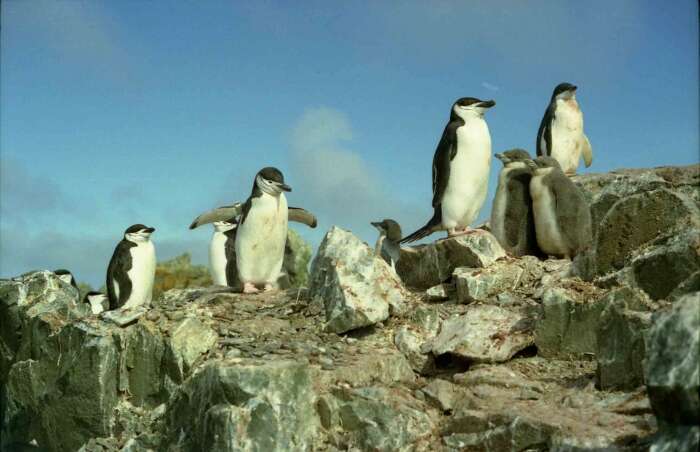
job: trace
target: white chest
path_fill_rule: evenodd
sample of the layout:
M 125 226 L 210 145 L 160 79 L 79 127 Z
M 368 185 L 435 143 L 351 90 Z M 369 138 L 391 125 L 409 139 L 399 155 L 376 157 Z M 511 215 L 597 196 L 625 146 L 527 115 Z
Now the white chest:
M 215 231 L 212 236 L 209 249 L 209 261 L 211 274 L 214 284 L 227 286 L 226 273 L 227 258 L 225 248 L 227 237 L 223 232 Z
M 150 304 L 152 297 L 152 292 L 155 273 L 156 262 L 155 247 L 151 241 L 140 242 L 129 250 L 132 258 L 132 267 L 127 273 L 132 284 L 131 294 L 124 307 L 132 307 L 146 304 Z
M 244 222 L 238 229 L 235 246 L 238 270 L 241 280 L 247 282 L 260 283 L 275 282 L 280 272 L 283 260 L 287 234 L 288 210 L 286 198 L 283 193 L 276 197 L 264 193 L 259 197 L 253 198 L 252 205 Z
M 556 199 L 550 189 L 542 182 L 543 176 L 534 176 L 531 180 L 530 185 L 530 189 L 533 205 L 533 209 L 535 224 L 536 236 L 539 247 L 546 253 L 552 255 L 559 255 L 565 253 L 566 247 L 557 219 L 555 207 L 556 205 Z

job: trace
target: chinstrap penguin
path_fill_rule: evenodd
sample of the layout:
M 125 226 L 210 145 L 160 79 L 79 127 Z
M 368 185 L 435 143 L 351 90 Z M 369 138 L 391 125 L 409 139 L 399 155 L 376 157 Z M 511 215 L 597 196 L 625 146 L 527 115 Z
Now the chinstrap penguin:
M 240 285 L 238 279 L 236 264 L 236 253 L 235 248 L 236 230 L 238 221 L 236 217 L 225 221 L 217 221 L 213 222 L 214 230 L 210 244 L 209 253 L 209 261 L 211 274 L 214 284 L 222 286 L 237 287 Z
M 376 255 L 381 257 L 396 272 L 396 265 L 400 256 L 400 242 L 402 235 L 400 225 L 395 221 L 391 219 L 384 219 L 383 221 L 370 223 L 379 231 L 379 236 L 375 245 L 375 251 Z
M 78 287 L 76 281 L 74 277 L 70 271 L 66 269 L 58 269 L 53 272 L 53 273 L 57 275 L 61 280 L 77 289 L 78 289 Z
M 106 284 L 110 310 L 121 308 L 131 308 L 144 305 L 150 305 L 155 274 L 156 261 L 155 248 L 150 238 L 155 229 L 141 224 L 135 224 L 126 229 L 123 239 L 118 243 L 108 266 Z
M 432 169 L 433 203 L 434 213 L 432 218 L 420 229 L 401 240 L 401 243 L 413 242 L 439 230 L 447 230 L 448 237 L 458 234 L 472 232 L 469 226 L 477 216 L 486 198 L 491 158 L 491 138 L 484 116 L 485 111 L 495 105 L 494 100 L 484 101 L 469 97 L 458 99 L 452 106 L 449 121 L 445 128 L 434 155 Z
M 539 157 L 534 160 L 529 160 L 528 165 L 533 169 L 533 174 L 530 184 L 530 192 L 532 199 L 537 241 L 539 248 L 545 253 L 549 255 L 571 259 L 590 244 L 592 237 L 591 217 L 589 207 L 583 194 L 577 186 L 563 173 L 557 160 L 551 157 Z
M 91 291 L 86 293 L 83 299 L 83 302 L 90 305 L 92 314 L 96 315 L 100 313 L 109 309 L 109 301 L 107 295 L 101 292 L 95 291 Z
M 288 207 L 286 198 L 283 192 L 291 192 L 291 187 L 284 182 L 283 174 L 277 168 L 267 167 L 260 170 L 255 178 L 251 195 L 244 204 L 238 224 L 235 243 L 236 259 L 239 277 L 244 293 L 253 293 L 258 291 L 257 286 L 262 285 L 266 291 L 272 289 L 280 274 L 284 257 L 288 223 Z
M 497 188 L 492 207 L 490 219 L 490 230 L 505 250 L 513 256 L 534 255 L 540 254 L 537 243 L 530 190 L 530 182 L 532 175 L 532 170 L 526 162 L 532 158 L 527 151 L 520 149 L 513 149 L 495 155 L 504 165 L 499 175 Z
M 560 83 L 554 90 L 538 130 L 536 146 L 538 156 L 551 156 L 559 162 L 564 173 L 568 175 L 575 175 L 580 161 L 582 155 L 586 168 L 592 164 L 592 151 L 590 143 L 583 130 L 583 115 L 577 102 L 575 93 L 578 87 L 568 83 Z

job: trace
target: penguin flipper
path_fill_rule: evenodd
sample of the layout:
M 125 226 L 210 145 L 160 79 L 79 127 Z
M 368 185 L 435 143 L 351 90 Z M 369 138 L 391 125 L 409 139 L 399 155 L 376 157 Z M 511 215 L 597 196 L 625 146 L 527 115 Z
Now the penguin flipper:
M 189 227 L 190 230 L 194 229 L 204 224 L 212 223 L 218 221 L 225 221 L 240 215 L 242 211 L 242 203 L 236 203 L 229 206 L 223 206 L 204 213 L 200 215 L 193 221 Z
M 292 222 L 296 222 L 304 224 L 314 229 L 317 225 L 317 219 L 313 214 L 302 208 L 296 207 L 288 207 L 288 220 Z
M 536 150 L 537 156 L 547 156 L 551 155 L 552 140 L 551 127 L 551 123 L 554 118 L 554 112 L 550 103 L 544 114 L 539 127 L 535 146 Z
M 584 133 L 583 136 L 583 144 L 582 153 L 584 161 L 586 167 L 590 167 L 591 166 L 593 157 L 592 152 L 592 148 L 590 143 L 586 135 Z
M 464 123 L 451 122 L 446 126 L 435 152 L 432 167 L 433 196 L 432 205 L 436 209 L 442 202 L 442 198 L 447 187 L 449 179 L 451 162 L 457 154 L 457 142 L 456 137 L 457 129 Z
M 422 227 L 413 233 L 404 238 L 399 241 L 399 243 L 408 243 L 416 241 L 421 239 L 441 229 L 442 229 L 442 213 L 441 205 L 438 205 L 435 209 L 433 217 Z

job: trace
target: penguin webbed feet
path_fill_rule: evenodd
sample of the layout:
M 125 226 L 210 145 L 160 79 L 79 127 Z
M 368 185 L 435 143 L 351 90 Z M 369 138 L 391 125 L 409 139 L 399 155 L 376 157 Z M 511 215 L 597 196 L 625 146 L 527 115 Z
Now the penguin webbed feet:
M 243 285 L 243 293 L 246 294 L 258 293 L 259 289 L 255 286 L 255 284 L 249 282 L 245 282 Z

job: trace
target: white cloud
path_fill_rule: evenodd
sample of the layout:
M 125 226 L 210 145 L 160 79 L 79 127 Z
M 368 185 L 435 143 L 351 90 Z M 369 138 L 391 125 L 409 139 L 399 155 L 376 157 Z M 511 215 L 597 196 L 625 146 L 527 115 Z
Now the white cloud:
M 496 85 L 492 84 L 488 82 L 485 81 L 481 83 L 481 86 L 491 91 L 499 91 L 500 89 L 501 88 Z

